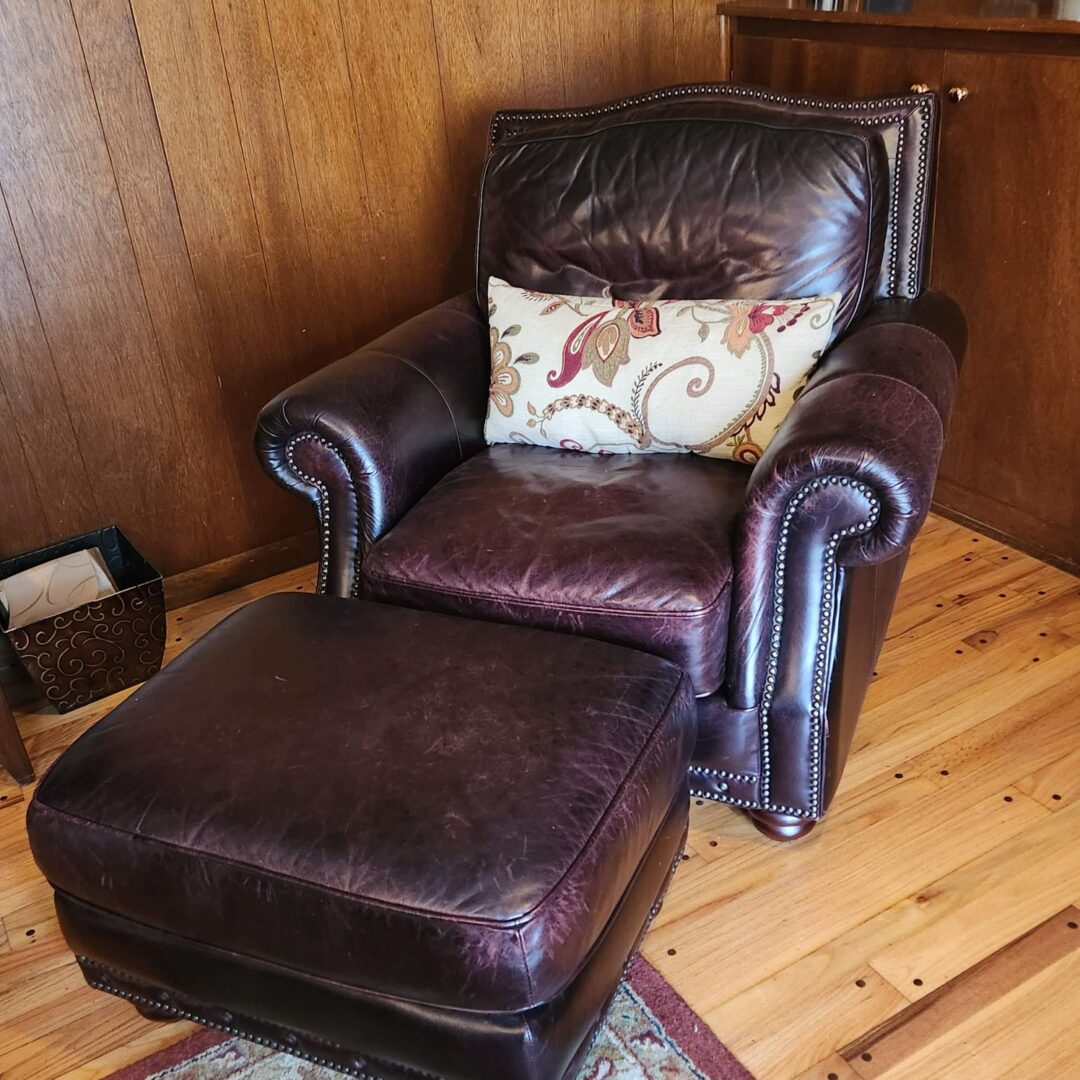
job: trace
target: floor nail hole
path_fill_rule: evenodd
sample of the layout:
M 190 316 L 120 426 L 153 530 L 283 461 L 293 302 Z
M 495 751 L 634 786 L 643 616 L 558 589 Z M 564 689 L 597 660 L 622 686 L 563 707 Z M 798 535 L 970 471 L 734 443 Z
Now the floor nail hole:
M 674 948 L 669 948 L 666 955 L 673 956 L 677 955 L 677 950 Z
M 905 775 L 901 772 L 897 772 L 893 774 L 896 779 L 902 779 Z
M 913 984 L 919 987 L 923 986 L 923 980 L 920 978 L 913 979 Z
M 1034 656 L 1032 662 L 1035 663 L 1040 661 L 1040 659 L 1037 655 L 1035 658 Z
M 855 981 L 855 985 L 860 988 L 864 988 L 866 985 L 866 981 L 860 978 Z
M 946 776 L 950 775 L 950 773 L 948 769 L 944 769 L 940 770 L 940 776 Z
M 938 603 L 934 605 L 937 608 L 943 608 L 945 604 L 941 603 Z
M 833 1072 L 829 1072 L 827 1076 L 826 1080 L 839 1080 L 838 1074 Z
M 1067 923 L 1069 929 L 1078 929 L 1078 923 L 1074 921 L 1071 921 Z
M 687 853 L 683 853 L 681 857 L 681 861 L 688 861 L 690 857 Z
M 712 847 L 717 847 L 718 845 L 718 841 L 714 840 L 710 840 L 709 842 L 709 846 Z
M 967 556 L 963 558 L 965 562 L 969 562 L 973 561 L 971 556 Z
M 700 806 L 704 804 L 702 799 L 698 799 L 696 800 L 695 801 L 696 805 Z
M 1062 797 L 1059 793 L 1055 793 L 1051 796 L 1054 801 L 1061 801 Z
M 862 1060 L 868 1062 L 872 1060 L 872 1055 L 868 1052 L 864 1052 L 861 1056 Z
M 1000 598 L 1006 598 L 1006 594 L 1004 593 L 999 593 L 998 596 Z
M 1003 801 L 1010 803 L 1014 801 L 1012 796 L 1010 795 L 1005 795 Z
M 33 937 L 35 935 L 36 931 L 34 928 L 26 929 L 25 936 L 29 937 Z
M 955 652 L 956 655 L 963 655 L 963 650 L 961 649 L 956 649 Z

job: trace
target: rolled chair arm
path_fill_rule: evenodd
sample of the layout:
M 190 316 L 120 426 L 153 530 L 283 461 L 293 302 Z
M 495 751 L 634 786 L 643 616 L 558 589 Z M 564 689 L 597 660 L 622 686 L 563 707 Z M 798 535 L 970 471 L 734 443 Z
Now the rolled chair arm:
M 846 569 L 883 563 L 903 557 L 928 513 L 967 332 L 957 305 L 942 295 L 928 294 L 914 301 L 887 300 L 874 305 L 824 359 L 753 471 L 736 535 L 734 588 L 725 694 L 732 708 L 759 710 L 762 730 L 762 795 L 771 810 L 815 816 L 821 810 L 821 731 L 824 726 L 824 702 L 836 656 L 840 580 Z M 811 744 L 792 767 L 769 761 L 770 745 L 796 749 L 806 732 Z
M 312 374 L 275 397 L 260 413 L 255 442 L 258 454 L 269 473 L 284 486 L 303 495 L 314 504 L 321 528 L 319 590 L 345 596 L 356 594 L 363 554 L 440 478 L 482 446 L 489 373 L 488 327 L 470 294 L 463 294 L 406 322 L 370 344 Z

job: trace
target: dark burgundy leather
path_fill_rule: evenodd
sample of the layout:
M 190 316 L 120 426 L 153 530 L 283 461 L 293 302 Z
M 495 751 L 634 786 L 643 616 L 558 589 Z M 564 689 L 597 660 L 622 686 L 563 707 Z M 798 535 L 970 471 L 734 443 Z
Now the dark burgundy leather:
M 858 718 L 883 644 L 908 555 L 906 549 L 894 558 L 881 563 L 849 567 L 842 570 L 839 588 L 839 623 L 836 636 L 837 653 L 830 677 L 828 696 L 828 737 L 825 746 L 822 804 L 827 809 L 836 791 L 851 747 Z
M 323 528 L 323 557 L 320 567 L 320 587 L 338 596 L 354 594 L 360 558 L 373 541 L 394 525 L 409 506 L 440 477 L 481 447 L 490 365 L 487 325 L 469 296 L 464 294 L 412 319 L 363 348 L 317 372 L 277 396 L 261 411 L 255 445 L 267 469 L 280 483 L 310 499 L 318 509 Z
M 704 466 L 685 456 L 604 465 L 586 457 L 579 469 L 634 470 L 664 480 L 665 495 L 604 483 L 601 515 L 585 481 L 568 484 L 547 465 L 551 451 L 515 447 L 513 472 L 543 477 L 529 490 L 486 455 L 452 469 L 448 453 L 396 505 L 401 510 L 445 475 L 391 532 L 381 516 L 363 579 L 370 593 L 400 603 L 549 626 L 632 643 L 679 661 L 711 700 L 703 702 L 695 785 L 706 794 L 787 817 L 821 815 L 839 777 L 867 653 L 844 660 L 849 627 L 884 626 L 899 570 L 861 574 L 866 567 L 899 567 L 928 507 L 965 337 L 964 319 L 948 298 L 922 293 L 927 261 L 937 109 L 933 94 L 854 102 L 796 98 L 753 87 L 717 84 L 669 88 L 589 108 L 498 113 L 493 120 L 477 251 L 477 285 L 491 272 L 537 288 L 595 293 L 610 284 L 618 296 L 755 296 L 824 291 L 826 280 L 847 291 L 843 322 L 852 319 L 753 473 L 743 497 L 733 473 L 703 502 L 665 498 L 697 490 Z M 331 489 L 326 512 L 331 548 L 330 588 L 348 593 L 367 544 L 354 543 L 336 520 L 333 452 L 321 447 L 315 467 Z M 692 614 L 711 598 L 729 603 L 716 587 L 722 558 L 733 564 L 728 627 Z M 385 455 L 372 462 L 373 487 L 398 489 Z M 706 558 L 690 557 L 674 537 L 687 531 Z M 746 503 L 734 526 L 728 493 Z M 346 438 L 353 425 L 346 410 L 337 428 Z M 409 462 L 412 435 L 401 437 Z
M 937 140 L 938 100 L 934 93 L 902 95 L 889 98 L 853 101 L 786 95 L 765 88 L 728 83 L 705 83 L 664 88 L 594 106 L 553 110 L 500 111 L 492 117 L 489 147 L 551 135 L 572 135 L 593 132 L 612 124 L 631 121 L 756 117 L 768 123 L 777 118 L 788 124 L 795 117 L 818 123 L 846 122 L 880 134 L 888 159 L 890 177 L 888 226 L 874 293 L 878 297 L 917 298 L 925 287 L 932 221 L 933 158 Z
M 654 118 L 607 117 L 601 126 L 584 121 L 592 129 L 515 135 L 501 140 L 490 153 L 482 179 L 477 248 L 477 296 L 486 301 L 488 276 L 499 276 L 518 286 L 556 293 L 599 295 L 608 288 L 616 298 L 775 298 L 840 293 L 834 332 L 841 333 L 873 294 L 888 228 L 889 168 L 883 140 L 876 131 L 844 121 L 738 108 L 728 102 L 716 115 Z
M 578 1068 L 627 963 L 661 901 L 686 836 L 687 798 L 680 792 L 603 934 L 574 979 L 552 1000 L 515 1013 L 451 1008 L 376 994 L 157 930 L 57 893 L 59 923 L 92 986 L 129 997 L 134 1003 L 233 1031 L 368 1080 L 417 1080 L 418 1072 L 445 1080 L 578 1080 Z
M 833 533 L 866 525 L 874 507 L 859 485 L 870 491 L 879 508 L 873 526 L 840 538 L 836 560 L 846 567 L 895 559 L 912 541 L 929 510 L 948 415 L 955 392 L 958 350 L 963 348 L 962 315 L 946 297 L 915 301 L 885 301 L 886 313 L 874 311 L 834 348 L 818 369 L 753 471 L 736 543 L 736 568 L 726 684 L 726 699 L 737 708 L 754 707 L 761 695 L 773 621 L 777 544 L 791 498 L 813 481 L 835 476 L 846 482 L 817 491 L 798 504 L 787 543 L 785 614 L 791 642 L 810 641 L 810 623 L 819 622 L 824 549 Z M 805 671 L 797 664 L 799 688 L 791 687 L 797 696 L 805 689 Z
M 682 798 L 695 729 L 693 693 L 686 675 L 664 660 L 592 640 L 353 601 L 286 594 L 255 602 L 232 616 L 78 740 L 43 779 L 27 817 L 34 857 L 54 887 L 99 908 L 163 931 L 367 991 L 457 1008 L 518 1011 L 553 999 L 572 981 L 606 927 L 674 800 Z
M 637 647 L 675 661 L 689 673 L 698 694 L 714 692 L 722 682 L 732 567 L 730 541 L 734 520 L 742 505 L 749 471 L 734 463 L 681 455 L 593 455 L 543 448 L 502 445 L 486 448 L 440 481 L 368 554 L 363 570 L 366 595 L 386 602 L 571 632 Z

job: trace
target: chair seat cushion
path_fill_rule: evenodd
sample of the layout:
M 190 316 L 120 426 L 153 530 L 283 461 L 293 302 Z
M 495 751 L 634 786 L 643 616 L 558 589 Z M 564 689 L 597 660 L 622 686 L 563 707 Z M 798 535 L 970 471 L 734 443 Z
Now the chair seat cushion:
M 549 1000 L 572 980 L 609 924 L 672 804 L 686 806 L 686 770 L 696 728 L 692 690 L 686 675 L 664 660 L 604 643 L 343 599 L 288 594 L 257 601 L 228 619 L 79 739 L 43 779 L 27 817 L 33 852 L 58 892 L 164 933 L 345 986 L 419 1002 L 474 1009 L 516 1010 Z
M 480 452 L 447 475 L 370 551 L 362 567 L 366 596 L 403 605 L 565 631 L 636 647 L 677 662 L 690 676 L 699 695 L 719 689 L 723 677 L 732 569 L 731 534 L 750 472 L 745 466 L 686 455 L 594 455 L 536 447 L 494 446 Z

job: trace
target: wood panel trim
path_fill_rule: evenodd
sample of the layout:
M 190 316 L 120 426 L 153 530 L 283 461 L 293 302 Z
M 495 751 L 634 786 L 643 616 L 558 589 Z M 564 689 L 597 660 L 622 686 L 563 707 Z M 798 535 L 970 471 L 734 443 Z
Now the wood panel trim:
M 318 560 L 318 532 L 311 530 L 220 559 L 212 563 L 164 578 L 166 608 L 172 610 L 247 585 Z
M 933 29 L 916 26 L 906 26 L 901 30 L 894 26 L 868 24 L 864 22 L 811 21 L 791 18 L 730 15 L 735 26 L 734 35 L 787 39 L 821 40 L 859 45 L 902 45 L 906 47 L 939 50 L 1075 55 L 1080 54 L 1080 36 L 1051 33 L 1025 33 L 971 29 Z
M 988 524 L 979 517 L 964 512 L 956 504 L 964 505 L 983 500 L 983 496 L 974 497 L 966 490 L 943 479 L 939 479 L 935 489 L 935 495 L 932 505 L 933 511 L 974 531 L 978 532 L 1015 547 L 1047 563 L 1074 575 L 1080 576 L 1080 563 L 1058 552 L 1064 549 L 1065 539 L 1057 551 L 1041 545 L 1030 538 L 1030 532 L 1022 536 L 1018 535 L 1019 530 L 1006 531 Z M 1045 529 L 1045 522 L 1031 522 L 1032 527 Z

